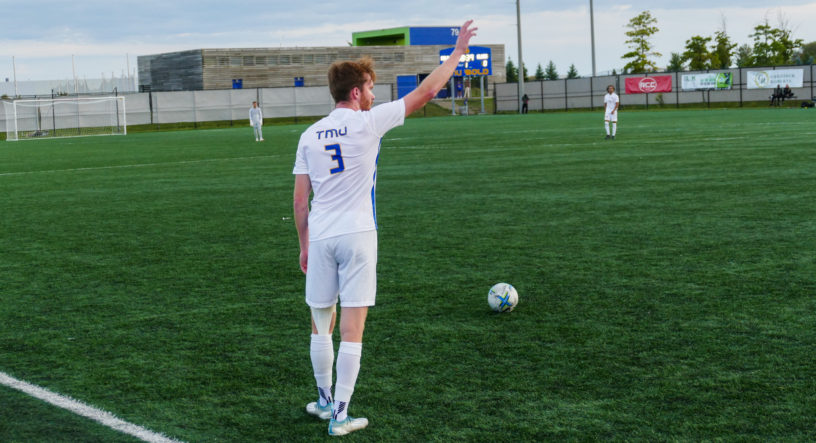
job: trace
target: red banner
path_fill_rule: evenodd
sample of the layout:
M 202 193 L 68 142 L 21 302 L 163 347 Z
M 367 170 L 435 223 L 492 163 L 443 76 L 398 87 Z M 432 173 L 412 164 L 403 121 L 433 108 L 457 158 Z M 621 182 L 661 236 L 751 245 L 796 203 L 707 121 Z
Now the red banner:
M 634 77 L 625 79 L 625 91 L 627 94 L 650 93 L 672 92 L 672 75 L 660 75 L 662 76 L 644 77 Z

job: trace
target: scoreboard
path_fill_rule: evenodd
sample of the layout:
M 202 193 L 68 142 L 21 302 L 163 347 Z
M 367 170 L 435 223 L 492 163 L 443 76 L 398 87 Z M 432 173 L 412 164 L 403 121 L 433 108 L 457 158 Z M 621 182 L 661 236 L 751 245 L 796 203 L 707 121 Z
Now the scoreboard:
M 485 76 L 492 75 L 492 52 L 490 48 L 478 46 L 470 46 L 465 54 L 460 57 L 459 63 L 453 75 L 457 77 L 474 76 Z M 439 50 L 440 65 L 449 59 L 454 49 L 453 47 Z

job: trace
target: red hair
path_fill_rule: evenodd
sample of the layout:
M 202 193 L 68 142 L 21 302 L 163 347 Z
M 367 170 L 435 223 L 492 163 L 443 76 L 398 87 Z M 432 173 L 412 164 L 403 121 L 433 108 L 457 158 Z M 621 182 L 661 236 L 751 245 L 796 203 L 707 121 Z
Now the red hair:
M 348 61 L 336 62 L 329 67 L 328 76 L 328 80 L 330 91 L 335 103 L 348 100 L 350 96 L 351 91 L 356 87 L 362 90 L 367 80 L 366 75 L 367 73 L 372 81 L 376 81 L 376 75 L 373 68 L 374 64 L 373 60 L 368 57 L 364 57 L 356 61 Z

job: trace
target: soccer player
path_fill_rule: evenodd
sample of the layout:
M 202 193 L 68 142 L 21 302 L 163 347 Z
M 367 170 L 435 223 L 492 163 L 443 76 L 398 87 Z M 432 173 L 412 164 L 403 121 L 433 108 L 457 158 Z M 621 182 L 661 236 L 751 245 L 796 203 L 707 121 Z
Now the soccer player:
M 252 106 L 249 111 L 249 116 L 250 124 L 254 129 L 254 133 L 256 141 L 263 141 L 262 133 L 262 129 L 263 119 L 262 112 L 258 105 L 257 101 L 253 101 Z
M 300 245 L 300 268 L 306 275 L 306 303 L 310 306 L 312 330 L 310 353 L 318 394 L 318 401 L 307 404 L 305 411 L 322 419 L 329 419 L 328 435 L 342 435 L 367 427 L 368 419 L 348 416 L 348 409 L 360 367 L 363 331 L 369 306 L 375 305 L 377 248 L 375 197 L 377 164 L 381 139 L 387 131 L 403 124 L 405 116 L 419 109 L 435 96 L 452 75 L 476 30 L 469 20 L 462 25 L 452 56 L 438 67 L 413 91 L 401 99 L 373 107 L 375 74 L 372 60 L 368 58 L 334 63 L 329 70 L 329 88 L 335 103 L 335 110 L 306 130 L 300 138 L 294 168 L 294 217 Z M 340 343 L 335 364 L 332 334 L 335 323 L 338 297 L 340 304 Z M 332 397 L 332 365 L 336 365 L 336 386 Z M 309 198 L 314 191 L 310 209 Z
M 617 111 L 619 106 L 619 96 L 614 92 L 616 88 L 612 85 L 607 86 L 607 93 L 604 98 L 605 110 L 605 121 L 606 139 L 615 139 L 618 115 Z M 611 135 L 610 132 L 610 121 L 612 124 Z

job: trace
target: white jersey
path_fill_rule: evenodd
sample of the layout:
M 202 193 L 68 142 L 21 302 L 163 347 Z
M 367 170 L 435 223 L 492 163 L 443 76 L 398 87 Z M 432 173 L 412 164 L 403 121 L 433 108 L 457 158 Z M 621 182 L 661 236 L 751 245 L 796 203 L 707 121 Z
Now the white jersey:
M 605 108 L 605 112 L 608 114 L 615 110 L 616 105 L 619 103 L 619 98 L 616 93 L 612 92 L 613 93 L 607 93 L 604 98 Z
M 300 137 L 293 174 L 308 174 L 314 193 L 308 220 L 310 242 L 342 235 L 373 230 L 377 230 L 375 202 L 376 172 L 381 137 L 389 130 L 403 124 L 405 116 L 405 105 L 402 99 L 373 107 L 370 111 L 355 111 L 345 108 L 337 108 L 326 117 L 309 127 Z
M 263 123 L 263 119 L 262 112 L 260 107 L 252 107 L 249 111 L 249 119 L 252 125 L 255 126 Z

